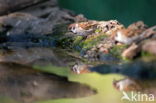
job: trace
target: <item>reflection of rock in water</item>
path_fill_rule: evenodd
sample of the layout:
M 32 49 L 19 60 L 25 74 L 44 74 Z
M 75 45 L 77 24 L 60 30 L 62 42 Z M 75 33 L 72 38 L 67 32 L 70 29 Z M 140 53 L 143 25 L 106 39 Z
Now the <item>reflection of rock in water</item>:
M 156 77 L 156 58 L 145 58 L 147 59 L 137 60 L 129 63 L 117 64 L 105 64 L 90 68 L 88 69 L 92 72 L 97 72 L 101 74 L 115 73 L 124 75 L 130 77 L 134 79 L 148 80 L 155 79 Z
M 96 72 L 102 74 L 104 74 L 115 73 L 124 75 L 128 78 L 120 80 L 116 81 L 116 79 L 113 83 L 114 87 L 119 90 L 122 91 L 137 91 L 145 93 L 154 94 L 156 96 L 156 63 L 156 59 L 154 58 L 144 58 L 146 59 L 138 60 L 134 61 L 130 63 L 120 64 L 121 65 L 115 64 L 105 64 L 94 67 L 89 68 L 83 68 L 79 69 L 79 68 L 74 69 L 77 73 L 78 69 L 81 74 L 82 69 L 84 71 L 83 69 L 88 69 L 90 73 L 91 72 Z
M 151 59 L 147 60 L 145 60 L 137 61 L 133 63 L 129 63 L 129 64 L 123 66 L 122 70 L 119 72 L 127 76 L 129 77 L 121 80 L 115 81 L 114 80 L 113 84 L 115 88 L 121 91 L 136 91 L 148 94 L 154 94 L 152 95 L 156 96 L 156 78 L 155 80 L 156 76 L 156 60 L 154 59 L 149 60 Z
M 88 87 L 87 86 L 72 82 L 68 82 L 66 78 L 55 76 L 57 75 L 46 74 L 48 73 L 42 73 L 38 71 L 32 70 L 33 69 L 26 66 L 21 65 L 12 63 L 1 63 L 0 66 L 0 96 L 5 96 L 10 97 L 21 102 L 27 103 L 30 102 L 48 99 L 61 98 L 71 98 L 88 96 L 95 93 L 95 92 Z

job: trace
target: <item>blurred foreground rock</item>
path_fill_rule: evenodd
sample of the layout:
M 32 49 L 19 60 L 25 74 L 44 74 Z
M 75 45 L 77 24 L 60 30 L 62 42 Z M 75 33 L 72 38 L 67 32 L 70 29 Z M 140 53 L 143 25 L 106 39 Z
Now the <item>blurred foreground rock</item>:
M 156 38 L 145 42 L 143 46 L 142 45 L 142 50 L 151 54 L 156 55 Z
M 6 35 L 21 34 L 39 34 L 37 35 L 46 34 L 52 34 L 54 31 L 54 27 L 55 29 L 57 25 L 61 25 L 70 23 L 71 22 L 67 20 L 69 19 L 70 21 L 70 16 L 69 14 L 64 12 L 65 13 L 61 14 L 62 11 L 60 11 L 57 9 L 58 10 L 54 11 L 58 13 L 54 16 L 57 18 L 53 19 L 52 19 L 53 17 L 52 16 L 46 19 L 39 18 L 31 15 L 32 14 L 22 13 L 13 13 L 6 16 L 1 16 L 0 19 L 1 31 L 0 31 L 1 33 L 5 33 Z
M 34 5 L 49 1 L 50 4 L 54 6 L 58 5 L 57 4 L 56 0 L 0 0 L 0 15 L 2 15 L 15 11 L 28 7 Z
M 156 44 L 156 38 L 151 38 L 151 39 L 140 42 L 142 43 L 136 44 L 132 44 L 130 47 L 123 51 L 122 56 L 124 58 L 129 59 L 133 59 L 137 56 L 141 55 L 142 56 L 155 56 L 156 54 L 156 48 L 155 50 Z
M 59 8 L 56 0 L 14 0 L 16 1 L 8 0 L 0 0 L 0 14 L 6 14 L 0 17 L 0 33 L 4 35 L 21 34 L 38 34 L 36 35 L 45 34 L 51 34 L 55 31 L 60 27 L 64 26 L 64 27 L 68 24 L 74 21 L 75 17 L 70 11 L 63 9 Z M 65 31 L 65 28 L 64 29 Z

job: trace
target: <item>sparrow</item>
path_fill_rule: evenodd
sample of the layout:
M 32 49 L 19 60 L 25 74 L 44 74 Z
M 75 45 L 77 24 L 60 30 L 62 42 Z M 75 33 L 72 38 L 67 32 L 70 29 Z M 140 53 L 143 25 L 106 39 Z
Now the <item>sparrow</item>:
M 118 21 L 114 20 L 106 21 L 97 21 L 89 20 L 91 21 L 77 23 L 71 24 L 69 25 L 68 30 L 78 35 L 83 35 L 81 36 L 85 35 L 83 36 L 94 34 L 106 33 L 104 34 L 110 35 L 115 31 L 120 29 L 123 28 L 123 24 L 122 26 Z
M 137 41 L 141 36 L 142 32 L 146 30 L 147 28 L 147 26 L 141 21 L 139 21 L 135 23 L 130 25 L 128 28 L 124 28 L 120 30 L 117 31 L 115 36 L 115 40 L 122 43 L 127 44 L 132 44 L 132 43 Z

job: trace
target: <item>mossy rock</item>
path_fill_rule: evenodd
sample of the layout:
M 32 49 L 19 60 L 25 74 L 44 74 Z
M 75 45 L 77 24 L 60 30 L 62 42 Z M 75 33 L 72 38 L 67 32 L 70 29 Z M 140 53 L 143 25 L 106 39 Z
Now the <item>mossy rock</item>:
M 100 35 L 91 37 L 87 39 L 80 43 L 81 46 L 82 44 L 82 49 L 86 49 L 84 50 L 90 49 L 94 46 L 95 46 L 101 41 L 105 38 L 109 37 L 108 36 L 104 34 L 102 34 Z
M 114 45 L 114 47 L 110 49 L 110 54 L 111 54 L 116 57 L 120 59 L 124 59 L 121 57 L 121 53 L 127 48 L 127 45 Z
M 74 40 L 73 44 L 73 48 L 77 48 L 76 49 L 78 48 L 79 51 L 86 50 L 93 48 L 95 46 L 101 41 L 105 38 L 107 38 L 107 35 L 103 34 L 98 35 L 92 36 L 88 38 L 85 38 L 81 36 L 76 37 Z
M 87 38 L 88 37 L 80 36 L 66 36 L 66 35 L 63 37 L 62 37 L 58 40 L 59 46 L 67 48 L 69 48 L 69 47 L 78 51 L 90 49 L 94 46 L 96 45 L 105 38 L 108 36 L 104 34 L 97 34 L 99 35 L 95 35 Z
M 150 57 L 155 56 L 155 55 L 148 52 L 142 51 L 141 52 L 141 57 Z

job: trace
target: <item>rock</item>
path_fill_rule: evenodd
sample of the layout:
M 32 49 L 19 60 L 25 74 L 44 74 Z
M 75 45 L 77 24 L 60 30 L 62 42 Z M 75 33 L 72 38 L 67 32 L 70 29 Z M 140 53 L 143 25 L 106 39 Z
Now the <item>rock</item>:
M 0 49 L 0 62 L 8 62 L 20 64 L 25 65 L 32 66 L 36 65 L 40 66 L 44 66 L 51 65 L 65 67 L 69 66 L 73 64 L 73 62 L 77 61 L 78 58 L 76 54 L 73 54 L 59 48 L 42 47 L 38 46 L 40 47 L 18 47 L 18 45 L 16 45 L 13 47 L 11 46 L 7 48 L 7 47 Z
M 60 24 L 65 22 L 65 21 L 69 23 L 73 23 L 71 22 L 76 21 L 78 20 L 78 16 L 76 20 L 76 15 L 70 11 L 65 9 L 62 9 L 57 6 L 55 6 L 51 5 L 51 4 L 50 0 L 49 2 L 47 2 L 33 6 L 30 7 L 25 9 L 20 10 L 20 12 L 27 13 L 37 17 L 40 18 L 48 20 L 50 20 L 48 21 L 52 23 L 56 23 Z
M 98 52 L 96 50 L 98 49 L 95 49 L 95 52 L 94 50 L 90 50 L 86 51 L 84 55 L 82 55 L 83 57 L 88 59 L 88 61 L 97 61 L 98 59 Z
M 49 14 L 53 12 L 58 12 L 53 10 L 55 10 L 55 8 L 58 8 L 57 1 L 58 0 L 45 0 L 45 1 L 31 6 L 24 8 L 20 10 L 19 11 L 19 12 L 28 13 L 34 16 L 42 18 L 47 18 Z
M 77 22 L 69 25 L 68 29 L 73 33 L 73 39 L 71 41 L 73 45 L 73 47 L 71 45 L 71 48 L 75 48 L 76 45 L 76 48 L 79 47 L 79 51 L 83 51 L 83 52 L 82 56 L 86 58 L 90 61 L 96 61 L 100 60 L 104 61 L 115 60 L 111 58 L 115 58 L 117 57 L 112 57 L 115 55 L 109 56 L 111 55 L 104 55 L 110 53 L 110 49 L 112 49 L 115 44 L 115 40 L 112 38 L 115 31 L 116 32 L 118 30 L 123 28 L 124 26 L 117 21 L 115 20 L 103 21 L 87 20 L 89 21 L 81 22 Z M 78 39 L 81 35 L 82 39 Z M 65 42 L 66 42 L 64 39 L 62 40 Z M 69 40 L 69 39 L 66 40 L 68 40 L 67 43 Z M 100 57 L 101 56 L 103 57 Z
M 154 27 L 151 27 L 147 29 L 143 32 L 141 33 L 139 39 L 138 37 L 137 42 L 142 42 L 143 40 L 155 38 L 156 36 L 156 26 L 152 26 Z
M 47 34 L 52 34 L 54 31 L 54 27 L 56 30 L 56 25 L 61 24 L 69 23 L 69 21 L 65 20 L 64 14 L 60 14 L 54 16 L 58 18 L 52 19 L 52 17 L 49 18 L 51 19 L 46 19 L 38 18 L 29 14 L 25 13 L 23 13 L 17 12 L 19 13 L 13 13 L 6 16 L 4 16 L 0 17 L 0 26 L 1 24 L 4 31 L 1 32 L 6 32 L 7 35 L 20 34 L 36 34 L 40 35 Z M 59 9 L 58 12 L 59 13 Z M 57 12 L 57 9 L 56 10 Z
M 146 24 L 145 25 L 143 21 L 138 21 L 128 26 L 128 29 L 134 30 L 138 30 L 138 29 L 142 31 L 146 30 L 148 27 Z
M 122 56 L 124 58 L 130 59 L 134 59 L 134 57 L 138 56 L 138 53 L 145 52 L 147 52 L 155 55 L 156 53 L 155 46 L 156 46 L 155 44 L 156 32 L 155 28 L 156 30 L 156 26 L 154 26 L 152 27 L 147 29 L 143 32 L 142 33 L 141 35 L 140 33 L 140 37 L 135 41 L 139 41 L 136 43 L 134 43 L 125 50 L 123 51 Z M 133 29 L 135 29 L 134 26 Z
M 32 0 L 34 1 L 27 0 L 21 1 L 17 0 L 12 3 L 12 1 L 10 0 L 6 1 L 0 0 L 0 2 L 8 4 L 8 6 L 10 6 L 11 7 L 7 9 L 9 10 L 12 8 L 16 9 L 17 6 L 18 12 L 11 13 L 0 17 L 0 26 L 1 24 L 0 31 L 1 33 L 9 35 L 16 34 L 41 34 L 39 35 L 47 34 L 51 34 L 56 31 L 57 31 L 58 28 L 66 25 L 74 21 L 75 19 L 75 15 L 74 15 L 69 11 L 64 9 L 60 9 L 57 4 L 57 1 L 55 0 L 45 0 L 47 1 L 41 0 Z M 24 6 L 21 5 L 25 5 L 24 8 L 20 10 L 20 6 Z M 31 6 L 29 5 L 28 5 L 30 2 Z M 14 7 L 15 5 L 16 3 L 16 7 Z M 31 4 L 36 3 L 33 5 Z M 27 7 L 25 7 L 26 5 L 27 5 Z M 1 4 L 0 7 L 1 9 Z M 60 32 L 62 29 L 61 27 L 61 29 Z
M 133 59 L 136 55 L 137 57 L 137 54 L 141 51 L 141 47 L 140 47 L 136 44 L 135 43 L 130 46 L 130 47 L 123 51 L 122 56 L 124 58 L 129 59 Z
M 75 22 L 85 22 L 89 20 L 85 17 L 84 16 L 83 14 L 80 14 L 75 17 Z
M 96 36 L 95 37 L 93 36 L 93 37 L 87 38 L 87 39 L 79 43 L 84 43 L 83 46 L 81 49 L 83 50 L 83 49 L 87 49 L 84 54 L 83 57 L 87 58 L 89 61 L 98 61 L 99 59 L 100 61 L 105 61 L 106 60 L 107 61 L 106 58 L 109 58 L 108 56 L 110 55 L 107 55 L 107 56 L 105 54 L 109 54 L 110 52 L 109 51 L 115 44 L 114 40 L 110 39 L 109 37 L 106 36 L 106 35 L 100 35 L 96 37 Z M 112 58 L 113 55 L 109 57 Z M 104 57 L 105 59 L 102 59 Z M 100 56 L 102 56 L 101 58 Z M 105 56 L 107 57 L 105 58 Z M 109 61 L 109 60 L 108 61 Z
M 58 49 L 47 48 L 41 47 L 26 48 L 12 47 L 13 48 L 4 49 L 0 49 L 0 62 L 10 62 L 20 64 L 32 66 L 33 65 L 38 65 L 45 66 L 49 65 L 62 66 L 69 66 L 67 65 L 71 63 L 71 62 L 76 61 L 74 57 L 70 56 L 71 57 L 66 57 L 68 56 L 65 51 L 62 51 Z
M 9 0 L 0 0 L 0 15 L 2 15 L 15 11 L 25 8 L 30 6 L 35 5 L 39 3 L 44 3 L 42 2 L 50 1 L 50 4 L 53 5 L 57 5 L 57 4 L 56 0 L 13 0 L 15 1 Z
M 99 50 L 99 52 L 103 53 L 107 53 L 105 54 L 109 53 L 108 49 L 103 47 L 102 46 Z
M 147 52 L 151 54 L 156 55 L 156 39 L 152 40 L 149 40 L 144 43 L 142 47 L 142 51 Z
M 98 57 L 99 56 L 98 60 L 109 63 L 112 62 L 119 62 L 119 59 L 108 53 L 104 53 L 103 52 L 99 53 Z

